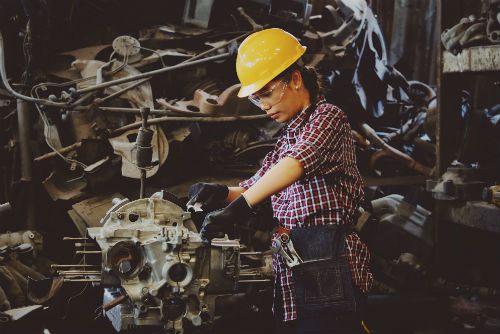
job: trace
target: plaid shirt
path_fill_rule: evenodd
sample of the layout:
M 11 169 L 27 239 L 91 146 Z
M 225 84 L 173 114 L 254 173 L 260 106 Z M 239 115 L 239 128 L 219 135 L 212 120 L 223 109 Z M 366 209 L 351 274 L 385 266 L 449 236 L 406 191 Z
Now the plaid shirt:
M 317 104 L 300 113 L 286 125 L 274 149 L 266 155 L 261 168 L 253 177 L 240 183 L 241 187 L 248 189 L 255 183 L 273 166 L 284 157 L 291 157 L 299 160 L 304 169 L 304 176 L 291 185 L 271 197 L 274 216 L 281 226 L 290 230 L 298 227 L 322 224 L 352 224 L 354 215 L 364 195 L 363 184 L 356 165 L 355 148 L 350 126 L 346 117 L 342 111 L 321 98 Z M 346 236 L 346 255 L 350 266 L 353 282 L 365 293 L 369 291 L 373 278 L 368 266 L 370 256 L 365 244 L 353 233 Z M 283 320 L 287 321 L 297 319 L 294 287 L 291 271 L 279 256 L 275 255 L 273 261 L 275 279 L 279 280 L 283 302 Z

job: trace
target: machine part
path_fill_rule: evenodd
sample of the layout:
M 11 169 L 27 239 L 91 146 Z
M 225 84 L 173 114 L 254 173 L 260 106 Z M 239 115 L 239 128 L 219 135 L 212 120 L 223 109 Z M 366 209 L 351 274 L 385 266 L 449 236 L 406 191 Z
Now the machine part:
M 61 289 L 63 285 L 64 279 L 63 277 L 55 277 L 55 278 L 35 280 L 29 278 L 27 284 L 27 296 L 30 301 L 37 304 L 41 304 L 45 303 L 54 297 Z
M 425 166 L 420 163 L 412 158 L 389 145 L 383 141 L 371 127 L 367 123 L 362 123 L 360 127 L 364 133 L 365 136 L 369 139 L 373 146 L 381 149 L 381 150 L 373 154 L 370 160 L 370 165 L 373 167 L 379 158 L 383 156 L 389 156 L 399 161 L 408 167 L 413 169 L 427 176 L 432 176 L 432 169 Z
M 68 210 L 68 214 L 73 221 L 81 236 L 85 236 L 87 227 L 97 227 L 101 226 L 100 220 L 106 216 L 107 211 L 111 209 L 115 204 L 123 205 L 124 196 L 118 193 L 102 195 L 89 198 L 77 203 L 73 204 L 71 210 Z
M 449 167 L 445 173 L 441 176 L 439 180 L 426 180 L 426 190 L 432 192 L 433 198 L 440 200 L 480 200 L 482 195 L 483 188 L 487 185 L 487 180 L 492 171 L 478 168 L 455 166 L 457 167 Z
M 432 227 L 431 212 L 420 206 L 412 204 L 404 200 L 404 197 L 398 194 L 392 194 L 378 199 L 372 200 L 373 213 L 376 215 L 381 217 L 379 222 L 387 222 L 397 226 L 408 233 L 424 241 L 429 245 L 433 245 Z
M 4 291 L 6 292 L 8 299 L 12 307 L 17 307 L 26 306 L 27 302 L 25 295 L 18 281 L 7 266 L 2 265 L 0 268 L 0 286 L 5 287 Z
M 347 47 L 355 41 L 361 32 L 367 18 L 367 12 L 369 9 L 364 1 L 354 0 L 336 0 L 330 5 L 326 5 L 323 9 L 318 29 L 322 29 L 317 33 L 321 38 L 328 42 L 327 44 L 332 52 L 337 56 L 341 57 L 345 55 Z
M 8 246 L 12 247 L 23 244 L 27 244 L 31 245 L 36 252 L 42 251 L 43 245 L 43 238 L 41 234 L 36 231 L 28 230 L 23 231 L 9 232 L 0 234 L 0 247 Z
M 183 333 L 183 319 L 191 322 L 193 326 L 198 326 L 205 322 L 213 320 L 216 295 L 234 293 L 238 286 L 240 271 L 240 243 L 236 240 L 214 239 L 211 245 L 204 245 L 188 212 L 184 212 L 178 205 L 166 200 L 154 198 L 148 198 L 126 203 L 118 202 L 105 216 L 102 227 L 92 227 L 87 229 L 88 234 L 99 245 L 102 258 L 101 284 L 104 288 L 103 306 L 108 304 L 123 296 L 127 295 L 105 312 L 117 331 L 132 329 L 137 330 L 151 326 L 164 330 L 173 330 L 177 333 Z
M 140 53 L 140 44 L 138 40 L 130 36 L 123 35 L 125 36 L 120 36 L 114 39 L 112 43 L 113 50 L 118 54 L 123 57 L 132 57 Z
M 105 88 L 141 79 L 152 77 L 155 75 L 162 74 L 167 72 L 192 66 L 212 61 L 224 59 L 231 55 L 228 53 L 223 53 L 218 55 L 205 58 L 182 63 L 168 67 L 139 74 L 133 75 L 103 83 L 88 87 L 77 90 L 77 94 L 81 94 L 99 90 Z
M 5 266 L 9 268 L 12 268 L 18 272 L 23 276 L 26 277 L 30 277 L 39 280 L 47 278 L 42 274 L 28 266 L 24 264 L 15 258 L 12 254 L 9 254 L 5 257 L 4 262 Z
M 201 90 L 197 89 L 194 94 L 192 101 L 178 101 L 172 104 L 163 99 L 157 100 L 164 108 L 175 111 L 186 112 L 196 112 L 202 115 L 212 115 L 216 116 L 223 115 L 249 115 L 255 110 L 250 102 L 246 99 L 237 98 L 237 94 L 241 84 L 236 84 L 226 89 L 218 96 L 211 95 Z
M 11 307 L 11 305 L 9 301 L 5 292 L 1 286 L 0 287 L 0 311 L 4 311 L 10 309 Z
M 491 43 L 498 44 L 500 43 L 500 4 L 491 3 L 489 9 L 487 13 L 487 17 L 486 34 L 488 39 Z
M 108 139 L 114 150 L 114 153 L 120 155 L 122 158 L 122 176 L 139 179 L 141 172 L 136 168 L 137 155 L 136 136 L 138 136 L 138 129 L 134 130 L 130 130 L 116 137 L 113 137 Z M 152 125 L 148 130 L 153 131 L 152 142 L 152 160 L 156 160 L 160 163 L 154 166 L 146 171 L 146 177 L 150 177 L 156 173 L 161 165 L 166 161 L 169 150 L 168 142 L 164 132 L 158 125 Z M 142 121 L 137 124 L 142 126 Z
M 482 199 L 487 202 L 490 203 L 494 204 L 499 207 L 500 207 L 500 185 L 493 185 L 495 186 L 485 187 L 483 190 L 482 195 Z
M 49 174 L 49 175 L 42 183 L 52 200 L 55 201 L 59 199 L 64 200 L 76 199 L 83 195 L 83 190 L 86 186 L 85 180 L 81 177 L 76 179 L 72 176 L 65 175 L 61 172 L 56 170 Z
M 154 133 L 151 129 L 148 129 L 148 124 L 147 124 L 149 113 L 149 108 L 142 107 L 141 109 L 142 125 L 139 129 L 138 135 L 136 141 L 136 165 L 140 172 L 140 199 L 144 198 L 145 194 L 145 188 L 146 170 L 152 167 L 152 159 L 153 149 L 151 145 L 152 138 Z
M 473 25 L 477 20 L 475 16 L 471 15 L 472 16 L 462 18 L 459 23 L 452 27 L 453 28 L 446 29 L 442 32 L 441 36 L 441 40 L 444 46 L 447 50 L 455 55 L 461 51 L 461 46 L 460 41 L 469 27 Z

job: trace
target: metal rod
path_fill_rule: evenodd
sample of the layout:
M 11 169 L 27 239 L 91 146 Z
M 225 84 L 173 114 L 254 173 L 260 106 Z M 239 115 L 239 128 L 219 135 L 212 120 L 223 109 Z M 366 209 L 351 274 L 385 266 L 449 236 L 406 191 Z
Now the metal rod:
M 242 283 L 252 283 L 267 282 L 271 282 L 271 280 L 269 279 L 261 279 L 259 280 L 240 280 L 237 282 Z
M 61 154 L 71 151 L 82 146 L 82 142 L 78 142 L 58 150 L 56 151 Z M 37 157 L 33 160 L 36 161 L 36 162 L 50 158 L 54 157 L 58 154 L 55 152 L 51 152 Z
M 240 255 L 260 255 L 264 252 L 240 252 Z
M 75 243 L 75 247 L 97 247 L 97 244 L 91 243 Z
M 89 238 L 83 237 L 63 237 L 63 241 L 70 240 L 89 240 Z
M 86 93 L 115 85 L 149 77 L 156 75 L 165 73 L 171 71 L 188 67 L 196 65 L 203 63 L 217 60 L 226 58 L 230 56 L 230 53 L 224 53 L 222 54 L 197 60 L 178 64 L 172 66 L 135 75 L 106 82 L 96 85 L 78 90 L 77 91 L 78 94 Z
M 102 251 L 76 251 L 76 254 L 102 254 Z
M 28 182 L 32 180 L 31 156 L 30 143 L 30 129 L 29 110 L 29 106 L 27 102 L 18 98 L 17 103 L 17 115 L 18 121 L 19 141 L 20 149 L 21 171 L 21 181 L 25 181 Z
M 165 122 L 175 122 L 173 121 L 182 122 L 220 122 L 239 121 L 243 121 L 259 119 L 267 118 L 270 117 L 266 114 L 262 115 L 242 116 L 211 117 L 161 117 L 152 119 L 148 121 L 149 125 L 153 124 Z M 142 122 L 137 122 L 121 127 L 111 131 L 111 136 L 115 136 L 121 133 L 132 129 L 139 128 L 142 124 Z
M 145 197 L 145 184 L 146 174 L 146 170 L 142 169 L 140 171 L 140 191 L 139 198 L 142 199 Z
M 101 99 L 97 99 L 94 105 L 97 106 L 105 102 L 123 94 L 130 90 L 147 82 L 152 78 L 146 78 L 130 85 L 116 92 Z
M 64 271 L 58 270 L 57 272 L 62 275 L 101 275 L 101 271 L 94 271 L 76 270 L 70 270 Z
M 108 303 L 102 306 L 102 310 L 105 311 L 107 311 L 111 309 L 119 304 L 125 299 L 128 297 L 126 295 L 122 295 L 120 296 Z
M 100 279 L 77 279 L 65 278 L 64 277 L 63 282 L 99 282 L 102 280 Z
M 25 200 L 26 206 L 25 211 L 26 209 L 25 225 L 27 229 L 35 229 L 35 201 L 32 180 L 32 158 L 30 146 L 30 116 L 29 103 L 21 99 L 17 99 L 17 112 L 18 130 L 20 151 L 21 181 L 26 183 L 27 198 Z
M 51 268 L 57 268 L 62 267 L 60 268 L 67 267 L 101 267 L 101 265 L 97 265 L 83 264 L 53 264 L 52 263 Z

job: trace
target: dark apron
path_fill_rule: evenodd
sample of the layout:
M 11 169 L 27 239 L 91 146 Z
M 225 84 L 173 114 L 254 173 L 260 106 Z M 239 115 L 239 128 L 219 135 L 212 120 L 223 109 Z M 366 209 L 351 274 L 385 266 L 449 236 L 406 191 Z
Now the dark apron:
M 305 317 L 316 316 L 320 313 L 327 312 L 334 312 L 338 314 L 349 312 L 354 312 L 356 308 L 355 295 L 353 287 L 351 274 L 345 252 L 345 231 L 342 225 L 319 225 L 294 229 L 290 230 L 290 237 L 297 252 L 304 262 L 291 268 L 294 281 L 297 306 L 297 313 L 299 317 Z

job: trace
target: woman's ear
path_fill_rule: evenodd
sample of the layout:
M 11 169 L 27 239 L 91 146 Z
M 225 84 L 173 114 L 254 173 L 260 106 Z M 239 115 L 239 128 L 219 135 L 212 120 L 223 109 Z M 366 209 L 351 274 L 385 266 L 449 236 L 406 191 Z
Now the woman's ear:
M 300 89 L 303 83 L 302 78 L 300 71 L 297 70 L 293 72 L 291 76 L 291 88 L 296 90 Z

